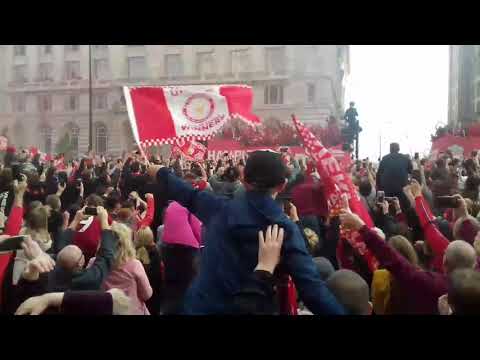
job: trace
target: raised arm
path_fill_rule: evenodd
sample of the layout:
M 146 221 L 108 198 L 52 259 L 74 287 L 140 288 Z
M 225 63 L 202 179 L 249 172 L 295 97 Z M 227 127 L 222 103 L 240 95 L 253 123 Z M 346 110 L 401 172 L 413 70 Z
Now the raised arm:
M 24 196 L 27 186 L 26 176 L 22 174 L 22 181 L 15 180 L 13 185 L 14 189 L 14 198 L 13 205 L 6 223 L 4 233 L 7 235 L 15 236 L 19 234 L 23 223 L 23 215 L 24 211 L 23 206 L 23 200 Z
M 366 245 L 377 259 L 382 267 L 390 271 L 395 278 L 395 280 L 399 282 L 400 286 L 422 288 L 426 290 L 430 289 L 434 286 L 428 273 L 419 269 L 413 265 L 404 257 L 380 238 L 376 232 L 368 228 L 364 223 L 357 215 L 350 212 L 345 211 L 339 216 L 344 227 L 359 231 L 359 233 Z
M 142 220 L 138 222 L 138 229 L 139 229 L 150 226 L 153 221 L 155 212 L 155 203 L 153 194 L 149 193 L 147 193 L 146 195 L 145 193 L 147 209 L 146 210 L 146 216 Z
M 449 240 L 441 233 L 434 223 L 435 217 L 427 203 L 423 197 L 420 184 L 414 180 L 411 185 L 410 189 L 415 200 L 415 209 L 419 218 L 421 227 L 422 227 L 426 241 L 437 259 L 433 262 L 442 264 L 440 259 L 443 259 L 444 254 L 449 244 Z M 436 269 L 441 271 L 443 269 Z
M 159 166 L 152 166 L 149 168 L 149 172 L 152 176 L 152 173 L 156 174 L 157 183 L 164 189 L 166 190 L 168 198 L 178 202 L 192 213 L 204 224 L 208 223 L 211 217 L 217 213 L 224 205 L 226 200 L 222 199 L 209 192 L 195 190 L 188 184 L 169 172 L 167 168 L 159 168 Z
M 312 258 L 308 252 L 305 242 L 298 227 L 293 223 L 289 228 L 284 246 L 283 252 L 288 273 L 292 276 L 293 280 L 301 298 L 311 312 L 315 314 L 324 315 L 341 315 L 345 314 L 345 310 L 328 288 L 325 283 L 321 278 L 317 268 Z

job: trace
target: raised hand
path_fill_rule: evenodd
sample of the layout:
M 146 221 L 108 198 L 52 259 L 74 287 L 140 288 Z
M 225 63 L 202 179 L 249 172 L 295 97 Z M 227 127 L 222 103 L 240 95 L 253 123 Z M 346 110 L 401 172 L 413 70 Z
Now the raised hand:
M 280 255 L 283 242 L 284 238 L 284 230 L 276 225 L 269 226 L 265 232 L 265 236 L 261 230 L 258 235 L 259 241 L 259 245 L 258 264 L 255 270 L 260 270 L 267 271 L 273 274 L 275 268 L 280 261 Z
M 26 236 L 28 237 L 23 241 L 21 245 L 25 255 L 27 259 L 32 260 L 38 257 L 43 254 L 43 252 L 39 245 L 36 241 L 32 240 L 30 236 Z
M 342 211 L 339 216 L 340 221 L 342 226 L 349 229 L 357 230 L 357 231 L 361 229 L 365 224 L 363 220 L 356 214 L 355 214 L 350 211 L 348 211 L 342 210 Z

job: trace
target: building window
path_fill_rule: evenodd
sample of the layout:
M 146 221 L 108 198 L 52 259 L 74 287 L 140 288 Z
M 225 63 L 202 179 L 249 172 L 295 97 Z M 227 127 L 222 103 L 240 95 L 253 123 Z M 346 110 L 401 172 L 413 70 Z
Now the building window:
M 15 45 L 14 48 L 14 55 L 17 56 L 25 56 L 26 54 L 26 46 L 24 45 Z
M 308 46 L 306 49 L 305 58 L 306 62 L 305 67 L 305 71 L 308 72 L 316 72 L 317 69 L 318 71 L 318 67 L 321 66 L 321 62 L 318 56 L 317 52 L 317 48 L 314 46 Z
M 68 95 L 65 100 L 65 111 L 75 111 L 79 110 L 79 96 L 77 95 Z
M 96 152 L 102 154 L 103 154 L 107 152 L 108 144 L 108 136 L 107 127 L 102 123 L 98 123 L 95 126 L 96 143 L 95 141 L 96 148 Z
M 65 45 L 65 48 L 66 52 L 77 52 L 79 50 L 80 46 L 81 45 Z
M 25 137 L 25 130 L 23 125 L 20 121 L 16 121 L 14 125 L 13 132 L 15 143 L 18 146 L 24 146 L 25 142 L 24 143 Z
M 280 75 L 285 74 L 286 66 L 286 58 L 285 47 L 272 47 L 270 48 L 266 48 L 266 69 L 267 73 Z
M 23 83 L 27 81 L 27 66 L 25 65 L 15 65 L 13 70 L 14 74 L 14 81 L 19 83 Z
M 53 80 L 53 64 L 51 63 L 40 63 L 39 66 L 39 80 L 42 81 Z
M 109 70 L 108 67 L 108 60 L 106 59 L 97 59 L 95 60 L 94 61 L 94 75 L 95 79 L 107 79 Z
M 128 78 L 131 79 L 145 79 L 146 77 L 146 61 L 145 57 L 129 57 L 128 60 Z
M 107 109 L 108 104 L 107 103 L 107 95 L 105 94 L 95 94 L 93 97 L 93 108 L 97 110 L 103 110 Z
M 81 78 L 80 73 L 80 62 L 78 61 L 66 61 L 65 64 L 66 76 L 66 80 L 80 79 Z
M 283 104 L 283 85 L 267 85 L 266 87 L 265 85 L 264 96 L 264 100 L 265 104 Z
M 53 133 L 52 129 L 48 126 L 45 126 L 40 129 L 40 135 L 42 140 L 42 144 L 43 148 L 41 149 L 43 153 L 51 154 L 52 152 L 52 143 Z
M 178 54 L 170 54 L 165 56 L 165 72 L 168 77 L 171 78 L 179 77 L 183 75 L 183 68 L 182 55 Z
M 21 94 L 16 94 L 12 99 L 12 108 L 14 112 L 25 112 L 26 110 L 26 99 L 25 95 Z
M 70 142 L 73 154 L 77 154 L 78 153 L 79 145 L 79 140 L 80 128 L 74 123 L 72 123 L 68 125 L 69 131 Z
M 51 112 L 52 110 L 52 96 L 48 94 L 44 94 L 46 95 L 39 95 L 38 98 L 38 111 L 41 112 Z
M 212 52 L 200 52 L 202 53 L 197 53 L 197 72 L 201 77 L 205 76 L 212 75 L 215 73 L 214 68 L 214 53 Z
M 250 53 L 249 49 L 243 49 L 239 50 L 234 50 L 230 52 L 230 56 L 231 72 L 233 74 L 248 72 L 250 69 Z
M 307 102 L 309 103 L 313 103 L 315 102 L 316 92 L 315 84 L 309 83 L 307 85 Z
M 41 48 L 41 54 L 44 55 L 48 55 L 52 53 L 52 45 L 42 45 Z

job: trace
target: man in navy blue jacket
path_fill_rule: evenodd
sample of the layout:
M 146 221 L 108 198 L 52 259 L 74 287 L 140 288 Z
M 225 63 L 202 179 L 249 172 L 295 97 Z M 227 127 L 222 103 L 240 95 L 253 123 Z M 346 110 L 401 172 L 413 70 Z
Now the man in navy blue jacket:
M 346 313 L 321 278 L 316 266 L 308 252 L 303 238 L 297 225 L 288 218 L 274 199 L 285 187 L 287 176 L 287 169 L 283 163 L 279 154 L 267 151 L 257 151 L 250 156 L 245 167 L 245 178 L 246 192 L 237 198 L 229 199 L 215 195 L 210 192 L 196 190 L 169 172 L 167 168 L 151 166 L 148 173 L 156 176 L 158 184 L 168 194 L 168 198 L 177 201 L 201 220 L 205 228 L 203 242 L 205 246 L 202 252 L 200 271 L 187 293 L 184 305 L 184 314 L 228 314 L 235 313 L 234 295 L 249 281 L 257 264 L 258 244 L 258 233 L 265 230 L 269 225 L 276 224 L 285 230 L 285 239 L 283 244 L 281 264 L 292 277 L 301 299 L 314 314 L 338 315 Z

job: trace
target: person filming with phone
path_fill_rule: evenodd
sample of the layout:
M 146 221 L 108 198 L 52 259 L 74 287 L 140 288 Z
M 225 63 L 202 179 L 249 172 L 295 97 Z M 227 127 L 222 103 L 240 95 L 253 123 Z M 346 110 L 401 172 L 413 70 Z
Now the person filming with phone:
M 95 208 L 84 208 L 78 211 L 72 223 L 73 225 L 78 224 L 90 214 L 94 213 L 101 226 L 101 240 L 97 250 L 95 259 L 89 267 L 85 268 L 86 263 L 84 254 L 78 246 L 70 244 L 66 246 L 56 255 L 55 267 L 51 266 L 52 262 L 44 260 L 46 255 L 38 245 L 27 242 L 22 246 L 27 258 L 31 260 L 37 259 L 41 260 L 40 264 L 28 262 L 22 274 L 16 290 L 16 307 L 30 297 L 52 292 L 62 292 L 68 290 L 99 290 L 113 267 L 118 240 L 118 236 L 112 231 L 108 221 L 108 212 L 102 207 Z M 72 229 L 65 230 L 65 236 L 71 240 L 72 236 Z

